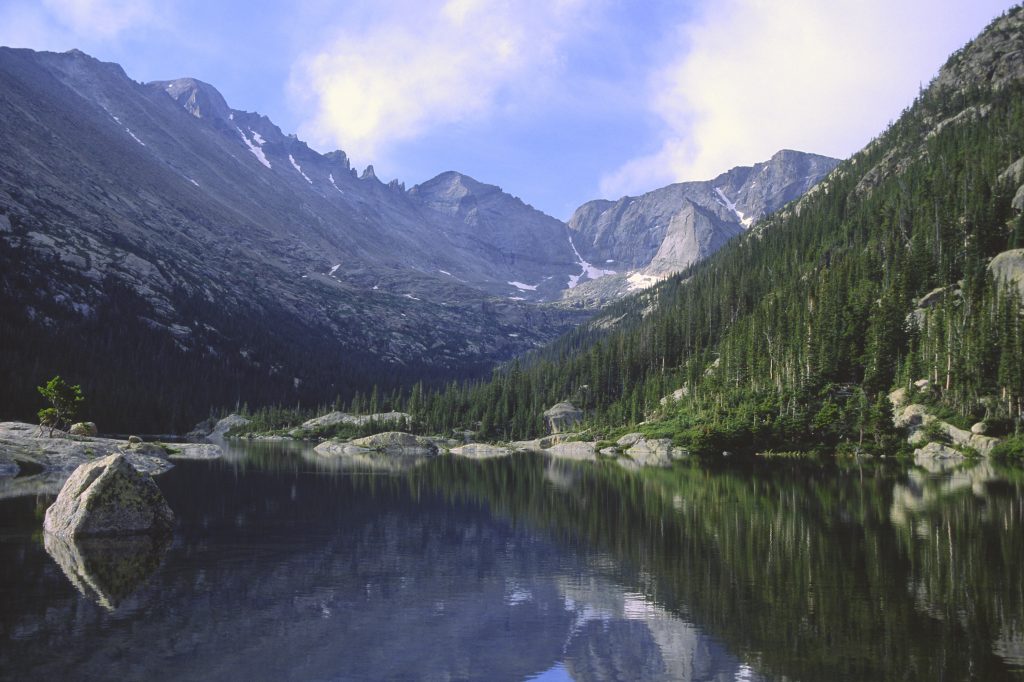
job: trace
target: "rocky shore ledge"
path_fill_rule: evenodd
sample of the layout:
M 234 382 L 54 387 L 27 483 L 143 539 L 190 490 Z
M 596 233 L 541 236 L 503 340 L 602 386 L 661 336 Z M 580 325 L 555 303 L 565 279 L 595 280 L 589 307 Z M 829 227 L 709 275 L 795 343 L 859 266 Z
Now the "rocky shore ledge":
M 185 443 L 163 444 L 145 442 L 134 436 L 124 440 L 69 434 L 55 429 L 51 434 L 49 429 L 21 422 L 0 422 L 0 499 L 27 494 L 57 494 L 66 480 L 80 465 L 112 454 L 121 453 L 136 470 L 151 475 L 159 475 L 173 468 L 174 459 L 212 459 L 222 456 L 218 445 L 206 443 Z

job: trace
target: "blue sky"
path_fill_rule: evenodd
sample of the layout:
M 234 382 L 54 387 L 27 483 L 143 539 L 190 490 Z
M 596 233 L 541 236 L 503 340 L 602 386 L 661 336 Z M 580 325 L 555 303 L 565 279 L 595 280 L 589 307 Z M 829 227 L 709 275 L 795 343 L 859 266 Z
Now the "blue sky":
M 62 51 L 76 47 L 101 59 L 120 63 L 132 78 L 142 81 L 192 76 L 216 85 L 233 108 L 259 111 L 321 151 L 343 148 L 359 168 L 372 163 L 382 180 L 397 178 L 411 185 L 452 169 L 499 186 L 563 220 L 583 201 L 640 193 L 675 181 L 707 179 L 734 166 L 764 160 L 781 147 L 845 157 L 862 147 L 902 111 L 948 56 L 1014 3 L 1003 0 L 718 0 L 619 2 L 611 0 L 412 0 L 271 2 L 120 0 L 3 0 L 0 4 L 0 45 Z

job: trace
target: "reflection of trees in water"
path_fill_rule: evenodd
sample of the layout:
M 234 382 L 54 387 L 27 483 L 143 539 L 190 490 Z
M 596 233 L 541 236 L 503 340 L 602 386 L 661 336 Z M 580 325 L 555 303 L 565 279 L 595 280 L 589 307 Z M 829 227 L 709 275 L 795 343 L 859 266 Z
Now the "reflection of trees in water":
M 906 674 L 922 679 L 1000 678 L 1008 675 L 1007 664 L 1020 665 L 1024 619 L 1021 572 L 1024 561 L 1024 524 L 1021 486 L 992 483 L 978 473 L 961 490 L 939 480 L 933 484 L 947 489 L 937 504 L 891 516 L 901 492 L 891 476 L 808 469 L 709 472 L 696 469 L 657 470 L 631 475 L 609 466 L 577 465 L 574 485 L 536 485 L 545 475 L 544 460 L 516 457 L 511 465 L 442 461 L 411 474 L 410 485 L 425 481 L 450 497 L 478 500 L 512 519 L 530 521 L 566 539 L 577 539 L 611 554 L 617 565 L 617 578 L 636 586 L 674 611 L 690 615 L 707 631 L 722 638 L 745 660 L 760 661 L 763 671 L 800 679 L 902 679 Z

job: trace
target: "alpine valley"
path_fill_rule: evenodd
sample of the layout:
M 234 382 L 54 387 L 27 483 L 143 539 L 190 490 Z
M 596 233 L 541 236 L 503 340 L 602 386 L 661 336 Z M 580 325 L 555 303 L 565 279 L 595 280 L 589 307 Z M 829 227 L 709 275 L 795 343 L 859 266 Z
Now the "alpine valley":
M 35 413 L 34 387 L 57 371 L 83 385 L 94 418 L 120 430 L 183 430 L 217 406 L 346 400 L 375 386 L 388 392 L 421 380 L 430 385 L 488 374 L 493 366 L 556 339 L 618 296 L 646 287 L 706 257 L 759 220 L 817 184 L 839 161 L 787 150 L 752 168 L 736 168 L 710 181 L 678 184 L 615 202 L 595 201 L 582 206 L 566 225 L 493 186 L 451 171 L 410 188 L 377 180 L 372 166 L 357 174 L 344 152 L 318 153 L 259 114 L 232 109 L 213 86 L 190 78 L 141 84 L 130 79 L 120 67 L 74 51 L 61 54 L 2 48 L 0 58 L 0 241 L 0 401 L 23 419 Z

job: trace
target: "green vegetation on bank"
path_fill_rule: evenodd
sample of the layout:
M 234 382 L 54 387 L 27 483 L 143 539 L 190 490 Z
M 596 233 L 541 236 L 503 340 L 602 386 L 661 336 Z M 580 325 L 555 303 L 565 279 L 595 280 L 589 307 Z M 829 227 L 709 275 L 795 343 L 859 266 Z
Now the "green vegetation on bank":
M 542 432 L 541 411 L 564 398 L 589 411 L 591 427 L 613 431 L 657 415 L 658 429 L 696 452 L 823 447 L 884 452 L 897 444 L 886 393 L 927 377 L 936 391 L 931 403 L 966 423 L 980 420 L 1001 425 L 1005 433 L 1019 432 L 1024 411 L 1024 329 L 1020 291 L 995 279 L 988 263 L 1001 251 L 1024 247 L 1024 218 L 1010 204 L 1023 178 L 1007 169 L 1024 155 L 1024 86 L 1013 81 L 996 90 L 977 84 L 963 91 L 933 85 L 883 134 L 803 200 L 767 220 L 708 259 L 653 290 L 613 305 L 601 319 L 617 321 L 607 333 L 594 323 L 525 360 L 496 372 L 490 381 L 451 385 L 443 391 L 427 393 L 413 413 L 424 429 L 435 432 L 468 426 L 493 439 L 529 438 Z M 686 394 L 678 401 L 661 407 L 659 400 L 680 387 Z

